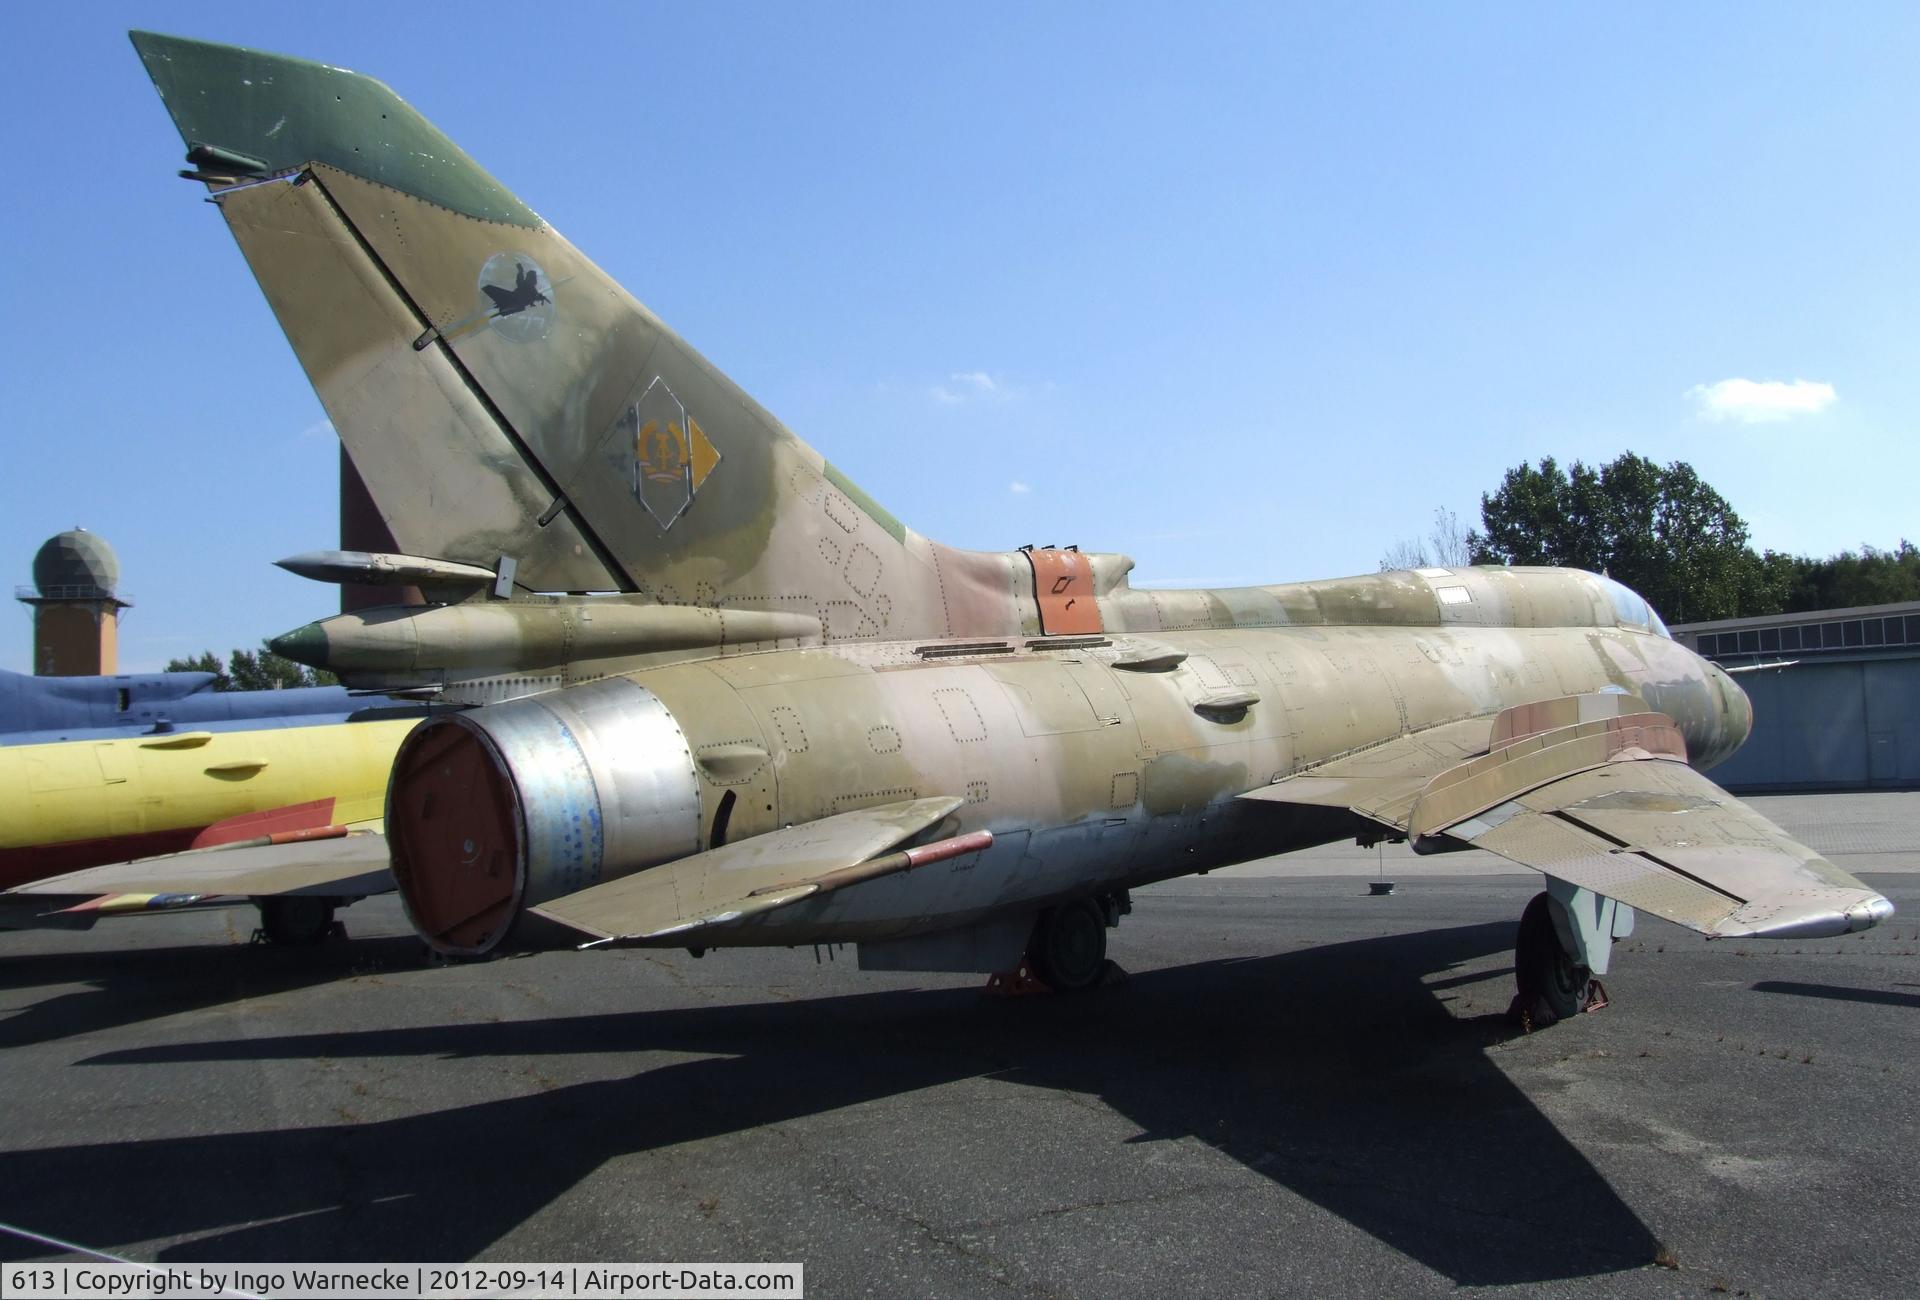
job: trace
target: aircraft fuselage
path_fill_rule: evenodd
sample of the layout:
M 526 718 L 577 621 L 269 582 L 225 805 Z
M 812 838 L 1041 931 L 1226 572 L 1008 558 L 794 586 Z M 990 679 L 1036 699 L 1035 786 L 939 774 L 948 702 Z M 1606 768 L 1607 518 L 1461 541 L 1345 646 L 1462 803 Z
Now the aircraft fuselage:
M 499 719 L 499 737 L 486 746 L 504 771 L 470 801 L 461 853 L 478 863 L 492 846 L 521 862 L 516 886 L 495 868 L 496 893 L 461 892 L 458 903 L 437 902 L 400 871 L 400 885 L 424 935 L 447 934 L 449 923 L 486 913 L 490 920 L 453 932 L 452 947 L 492 946 L 500 932 L 496 903 L 515 909 L 634 870 L 847 811 L 945 793 L 966 798 L 943 830 L 993 832 L 991 848 L 714 930 L 709 946 L 884 940 L 922 934 L 1365 833 L 1368 825 L 1346 810 L 1248 803 L 1240 794 L 1412 732 L 1541 700 L 1606 692 L 1636 696 L 1677 723 L 1695 766 L 1710 766 L 1738 747 L 1750 724 L 1743 694 L 1716 668 L 1652 628 L 1599 625 L 1576 627 L 1298 625 L 900 642 L 853 642 L 674 662 L 476 711 L 469 719 Z M 389 807 L 388 828 L 406 838 L 407 760 L 403 753 Z M 1562 573 L 1518 576 L 1518 586 L 1554 592 L 1602 578 Z M 549 703 L 572 697 L 581 711 L 547 733 Z M 633 717 L 652 711 L 660 720 L 634 731 Z M 435 871 L 463 870 L 443 854 Z
M 1052 649 L 1040 638 L 1002 654 L 947 660 L 921 658 L 918 646 L 886 644 L 779 653 L 635 674 L 686 730 L 694 754 L 756 736 L 770 755 L 764 770 L 730 783 L 702 780 L 701 825 L 709 828 L 727 791 L 736 794 L 729 834 L 740 837 L 862 806 L 944 791 L 966 792 L 958 829 L 994 831 L 994 847 L 976 855 L 770 914 L 716 944 L 877 939 L 946 928 L 1001 910 L 1029 911 L 1063 897 L 1128 887 L 1349 837 L 1354 818 L 1251 805 L 1236 798 L 1246 790 L 1411 731 L 1556 695 L 1624 688 L 1678 721 L 1698 764 L 1708 766 L 1736 748 L 1747 724 L 1724 708 L 1716 669 L 1668 639 L 1618 629 L 1275 629 L 1160 634 L 1152 638 L 1187 655 L 1170 670 L 1135 672 L 1113 667 L 1114 652 L 1137 638 L 1112 638 L 1112 646 Z M 1237 716 L 1202 708 L 1207 699 L 1240 691 L 1260 697 Z

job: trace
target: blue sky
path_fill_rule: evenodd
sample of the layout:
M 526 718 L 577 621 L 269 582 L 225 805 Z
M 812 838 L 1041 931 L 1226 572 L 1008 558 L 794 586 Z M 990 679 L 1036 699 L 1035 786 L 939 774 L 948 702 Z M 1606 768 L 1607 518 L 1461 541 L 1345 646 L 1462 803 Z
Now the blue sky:
M 10 305 L 0 316 L 7 380 L 0 388 L 0 556 L 22 584 L 39 541 L 77 522 L 114 544 L 135 606 L 123 627 L 122 668 L 139 671 L 200 648 L 245 645 L 335 609 L 335 591 L 272 569 L 272 559 L 335 542 L 335 446 L 319 406 L 216 213 L 174 174 L 182 148 L 123 33 L 133 25 L 278 50 L 358 69 L 387 81 L 793 428 L 918 530 L 959 545 L 1077 544 L 1132 553 L 1142 585 L 1279 581 L 1370 571 L 1394 538 L 1423 533 L 1436 506 L 1477 521 L 1478 497 L 1522 458 L 1609 459 L 1624 450 L 1691 462 L 1748 518 L 1757 546 L 1814 553 L 1920 535 L 1916 125 L 1920 12 L 1910 6 L 1324 6 L 574 6 L 542 18 L 526 6 L 9 5 L 0 28 L 15 56 L 0 87 Z M 25 609 L 0 642 L 0 667 L 29 664 Z

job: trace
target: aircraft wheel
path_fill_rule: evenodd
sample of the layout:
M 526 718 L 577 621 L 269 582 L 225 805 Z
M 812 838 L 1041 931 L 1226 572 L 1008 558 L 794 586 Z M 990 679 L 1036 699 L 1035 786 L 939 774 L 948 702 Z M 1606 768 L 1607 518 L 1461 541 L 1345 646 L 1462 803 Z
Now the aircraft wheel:
M 1097 901 L 1085 899 L 1051 908 L 1040 914 L 1029 947 L 1029 960 L 1035 975 L 1056 992 L 1077 992 L 1099 984 L 1106 967 L 1106 918 Z
M 256 899 L 256 903 L 261 917 L 261 929 L 268 941 L 279 946 L 311 946 L 322 942 L 331 932 L 334 923 L 335 903 L 333 899 L 318 897 L 287 896 Z
M 1517 932 L 1515 948 L 1515 972 L 1518 989 L 1513 1011 L 1529 1029 L 1542 1028 L 1559 1020 L 1586 1010 L 1594 982 L 1590 969 L 1575 962 L 1560 941 L 1550 910 L 1553 902 L 1545 891 L 1536 895 L 1524 909 Z

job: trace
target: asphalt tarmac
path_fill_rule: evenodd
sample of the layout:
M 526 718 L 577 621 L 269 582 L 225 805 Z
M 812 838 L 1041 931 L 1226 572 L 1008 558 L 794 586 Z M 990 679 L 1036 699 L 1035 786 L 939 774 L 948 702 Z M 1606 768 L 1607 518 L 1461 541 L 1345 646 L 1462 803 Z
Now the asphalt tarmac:
M 1084 997 L 987 998 L 973 977 L 859 973 L 851 953 L 556 951 L 474 965 L 428 966 L 391 897 L 344 912 L 351 938 L 301 952 L 249 945 L 250 910 L 127 920 L 80 934 L 0 934 L 0 1220 L 142 1260 L 803 1260 L 811 1296 L 1513 1295 L 1911 1295 L 1920 1272 L 1920 875 L 1920 794 L 1754 800 L 1769 814 L 1895 899 L 1901 915 L 1864 936 L 1780 944 L 1714 942 L 1649 918 L 1616 951 L 1611 1007 L 1526 1037 L 1505 1022 L 1513 925 L 1540 878 L 1500 873 L 1490 859 L 1335 849 L 1143 889 L 1109 949 L 1132 978 Z M 1364 877 L 1385 868 L 1400 884 L 1393 897 L 1368 897 Z M 0 1258 L 55 1257 L 0 1240 Z

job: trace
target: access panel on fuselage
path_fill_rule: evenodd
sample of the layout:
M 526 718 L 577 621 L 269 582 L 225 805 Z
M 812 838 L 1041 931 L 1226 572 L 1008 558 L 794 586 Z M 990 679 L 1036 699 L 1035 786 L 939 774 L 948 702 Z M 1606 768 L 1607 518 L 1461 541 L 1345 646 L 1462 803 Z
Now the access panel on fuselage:
M 1033 570 L 1036 602 L 1040 613 L 1043 633 L 1048 636 L 1098 634 L 1104 629 L 1095 594 L 1092 565 L 1088 557 L 1077 551 L 1037 547 L 1026 551 Z

